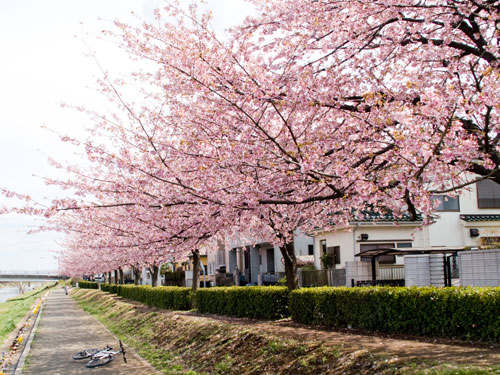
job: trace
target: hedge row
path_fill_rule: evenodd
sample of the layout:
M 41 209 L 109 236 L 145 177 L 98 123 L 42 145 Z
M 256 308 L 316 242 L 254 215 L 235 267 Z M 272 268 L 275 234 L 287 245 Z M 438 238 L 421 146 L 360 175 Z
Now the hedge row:
M 285 287 L 220 287 L 199 289 L 193 296 L 188 288 L 101 284 L 101 289 L 156 307 L 177 310 L 188 310 L 194 307 L 200 312 L 231 316 L 273 320 L 289 316 L 296 322 L 327 327 L 345 327 L 392 333 L 401 333 L 434 337 L 449 337 L 496 342 L 500 342 L 500 288 L 483 288 L 387 287 L 349 288 L 341 287 L 303 288 L 289 293 Z
M 197 310 L 202 313 L 208 313 L 231 316 L 273 320 L 283 318 L 290 315 L 288 308 L 288 292 L 286 287 L 219 287 L 198 289 L 194 297 L 194 303 Z
M 191 310 L 191 288 L 173 287 L 152 287 L 147 285 L 143 286 L 107 284 L 101 284 L 101 290 L 108 292 L 117 294 L 125 298 L 133 300 L 147 304 L 148 306 L 172 310 Z
M 80 288 L 89 289 L 99 289 L 99 285 L 97 282 L 85 281 L 80 281 L 79 280 L 78 285 Z
M 313 324 L 329 327 L 348 327 L 393 333 L 403 333 L 436 337 L 454 337 L 473 340 L 500 341 L 500 288 L 440 288 L 430 287 L 418 288 L 414 287 L 336 288 L 323 287 L 296 290 L 290 293 L 290 311 L 293 320 L 300 323 Z

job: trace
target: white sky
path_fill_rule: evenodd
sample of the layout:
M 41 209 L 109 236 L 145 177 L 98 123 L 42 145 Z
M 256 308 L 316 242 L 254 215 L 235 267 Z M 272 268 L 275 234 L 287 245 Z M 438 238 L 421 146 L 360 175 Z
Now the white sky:
M 67 146 L 61 145 L 54 135 L 42 129 L 42 125 L 63 133 L 80 134 L 88 119 L 79 113 L 59 107 L 61 102 L 95 108 L 102 106 L 102 102 L 93 89 L 99 70 L 92 60 L 83 55 L 88 52 L 82 38 L 94 49 L 102 66 L 114 74 L 119 72 L 124 57 L 115 45 L 99 42 L 89 35 L 99 35 L 102 29 L 111 27 L 109 21 L 117 19 L 128 22 L 135 22 L 131 11 L 145 19 L 151 19 L 157 0 L 3 0 L 0 3 L 0 46 L 2 53 L 0 70 L 0 186 L 24 194 L 28 194 L 40 200 L 51 200 L 58 193 L 52 188 L 47 188 L 38 176 L 53 176 L 61 173 L 49 166 L 46 156 L 50 156 L 59 161 L 79 162 Z M 56 233 L 26 234 L 30 227 L 37 226 L 41 219 L 11 214 L 0 216 L 0 270 L 57 270 L 57 265 L 51 251 L 58 249 L 57 241 L 60 235 Z M 250 13 L 251 7 L 240 0 L 207 0 L 208 8 L 212 9 L 214 16 L 214 26 L 220 31 L 243 20 L 244 16 Z M 0 205 L 7 204 L 5 198 L 0 198 Z

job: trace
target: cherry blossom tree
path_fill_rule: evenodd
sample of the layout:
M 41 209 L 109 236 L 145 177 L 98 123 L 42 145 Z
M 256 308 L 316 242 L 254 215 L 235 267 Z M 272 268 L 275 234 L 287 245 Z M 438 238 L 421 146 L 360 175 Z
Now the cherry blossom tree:
M 176 136 L 170 144 L 182 157 L 184 169 L 178 173 L 186 178 L 182 188 L 193 189 L 208 206 L 216 202 L 243 227 L 260 220 L 274 231 L 275 241 L 280 244 L 287 269 L 294 270 L 292 238 L 296 227 L 310 228 L 329 222 L 344 225 L 368 206 L 377 211 L 391 209 L 397 218 L 408 211 L 414 219 L 419 211 L 429 216 L 433 210 L 428 191 L 431 185 L 442 189 L 451 185 L 458 186 L 466 182 L 465 172 L 477 166 L 493 168 L 491 160 L 483 155 L 478 139 L 464 127 L 467 110 L 456 104 L 473 98 L 465 87 L 474 88 L 469 58 L 478 58 L 476 54 L 464 54 L 463 59 L 457 58 L 456 43 L 429 40 L 458 31 L 452 27 L 451 7 L 445 3 L 314 1 L 254 1 L 262 12 L 234 30 L 230 41 L 222 41 L 210 30 L 210 16 L 197 14 L 194 6 L 185 11 L 175 3 L 166 5 L 163 13 L 157 11 L 158 22 L 135 28 L 119 23 L 125 47 L 136 58 L 154 62 L 159 67 L 155 73 L 137 74 L 139 80 L 156 89 L 149 97 L 169 108 L 164 113 L 148 111 L 149 116 L 162 124 L 160 130 Z M 440 58 L 435 52 L 445 45 L 450 48 Z M 485 32 L 493 42 L 495 37 L 490 30 Z M 465 67 L 464 78 L 455 72 Z M 425 32 L 431 36 L 414 37 Z M 289 288 L 297 286 L 290 280 Z
M 197 266 L 200 245 L 213 237 L 236 232 L 257 233 L 281 247 L 289 289 L 297 288 L 293 235 L 297 227 L 306 230 L 329 223 L 344 226 L 368 207 L 379 214 L 390 210 L 396 219 L 407 213 L 414 219 L 420 212 L 428 222 L 434 210 L 429 190 L 444 192 L 470 184 L 469 172 L 500 182 L 498 148 L 498 37 L 499 7 L 497 1 L 437 0 L 344 1 L 252 0 L 259 11 L 222 40 L 210 28 L 210 14 L 199 13 L 195 5 L 186 10 L 173 0 L 157 11 L 157 22 L 134 27 L 116 21 L 116 30 L 106 34 L 120 38 L 133 59 L 149 62 L 149 70 L 135 72 L 132 80 L 112 81 L 106 74 L 101 82 L 103 92 L 115 105 L 113 115 L 91 114 L 96 125 L 87 142 L 63 138 L 84 148 L 94 167 L 86 173 L 76 166 L 68 169 L 75 178 L 50 182 L 76 191 L 80 199 L 62 199 L 50 209 L 32 212 L 58 216 L 61 211 L 76 212 L 93 238 L 76 238 L 73 249 L 84 243 L 97 247 L 92 263 L 106 254 L 118 255 L 122 249 L 138 248 L 138 252 L 123 252 L 124 260 L 112 265 L 116 269 L 123 264 L 154 264 L 170 251 L 181 252 L 192 251 Z M 140 94 L 129 100 L 130 87 L 140 87 Z M 96 229 L 92 222 L 111 224 L 111 228 Z M 66 258 L 74 265 L 75 255 L 70 251 Z M 69 223 L 67 219 L 57 225 L 64 229 Z

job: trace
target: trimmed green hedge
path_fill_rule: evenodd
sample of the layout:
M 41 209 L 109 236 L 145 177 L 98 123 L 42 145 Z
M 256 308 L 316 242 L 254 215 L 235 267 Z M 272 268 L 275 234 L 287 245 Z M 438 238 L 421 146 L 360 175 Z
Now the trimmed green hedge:
M 90 289 L 99 289 L 99 285 L 97 282 L 85 281 L 79 281 L 78 284 L 79 288 Z
M 341 288 L 323 287 L 294 290 L 290 295 L 290 311 L 293 320 L 300 323 L 319 325 L 329 327 L 348 327 L 393 333 L 403 333 L 439 337 L 452 337 L 500 342 L 500 288 L 476 288 L 466 287 L 460 288 L 410 287 Z
M 191 310 L 191 288 L 173 287 L 167 287 L 161 286 L 152 288 L 151 286 L 147 285 L 139 286 L 131 285 L 101 284 L 101 290 L 111 293 L 115 293 L 122 297 L 144 303 L 152 307 L 173 310 Z
M 401 333 L 434 337 L 448 337 L 495 342 L 500 342 L 500 287 L 495 288 L 487 287 L 482 288 L 388 287 L 349 288 L 343 287 L 304 288 L 288 293 L 286 287 L 220 287 L 199 289 L 193 297 L 191 288 L 101 284 L 101 289 L 157 308 L 176 310 L 189 310 L 194 306 L 199 312 L 231 316 L 273 320 L 291 316 L 294 321 L 305 324 L 329 327 L 347 327 L 392 333 Z M 95 288 L 97 284 L 86 282 L 82 287 Z
M 101 283 L 101 290 L 107 292 L 117 294 L 118 292 L 118 287 L 121 287 L 121 285 L 113 284 L 107 284 L 103 283 L 102 285 Z
M 198 289 L 194 297 L 195 307 L 199 312 L 250 318 L 275 320 L 289 316 L 288 303 L 288 291 L 286 287 L 263 287 L 253 286 L 251 287 L 219 287 Z

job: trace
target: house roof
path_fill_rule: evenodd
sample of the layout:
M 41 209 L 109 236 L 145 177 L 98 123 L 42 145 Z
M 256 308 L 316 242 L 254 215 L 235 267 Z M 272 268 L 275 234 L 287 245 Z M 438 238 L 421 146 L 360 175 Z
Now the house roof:
M 370 211 L 364 211 L 360 214 L 363 215 L 357 219 L 357 221 L 364 222 L 382 221 L 385 222 L 421 222 L 423 217 L 419 214 L 417 215 L 416 220 L 412 220 L 409 214 L 405 214 L 400 217 L 396 218 L 391 211 L 384 214 L 378 212 Z
M 367 250 L 360 252 L 354 256 L 365 257 L 376 258 L 383 255 L 399 255 L 401 256 L 408 255 L 439 254 L 444 254 L 455 253 L 466 250 L 462 247 L 422 247 L 420 248 L 382 248 Z
M 490 214 L 474 215 L 470 215 L 460 214 L 460 219 L 466 222 L 475 222 L 496 221 L 500 221 L 500 215 L 496 214 Z

